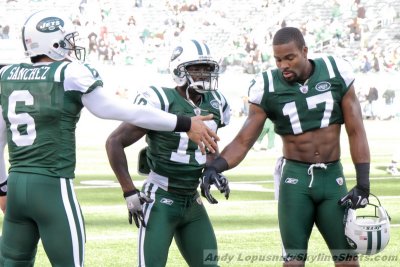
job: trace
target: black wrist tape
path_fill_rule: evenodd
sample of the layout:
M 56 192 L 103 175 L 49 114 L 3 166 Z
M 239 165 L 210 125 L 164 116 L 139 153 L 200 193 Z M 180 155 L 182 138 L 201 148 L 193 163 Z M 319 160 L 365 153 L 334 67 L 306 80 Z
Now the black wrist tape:
M 126 192 L 123 193 L 124 198 L 131 196 L 138 193 L 139 192 L 141 192 L 137 189 L 136 189 Z
M 370 170 L 370 163 L 356 163 L 355 166 L 356 175 L 357 185 L 358 186 L 362 189 L 367 190 L 365 191 L 369 192 L 370 186 L 369 178 Z
M 214 159 L 210 165 L 210 167 L 214 167 L 216 169 L 217 173 L 222 173 L 224 171 L 229 169 L 229 166 L 227 162 L 223 157 L 219 156 L 215 160 Z
M 176 132 L 188 132 L 190 130 L 191 126 L 191 118 L 186 116 L 181 115 L 177 115 L 177 122 L 176 126 L 174 130 Z

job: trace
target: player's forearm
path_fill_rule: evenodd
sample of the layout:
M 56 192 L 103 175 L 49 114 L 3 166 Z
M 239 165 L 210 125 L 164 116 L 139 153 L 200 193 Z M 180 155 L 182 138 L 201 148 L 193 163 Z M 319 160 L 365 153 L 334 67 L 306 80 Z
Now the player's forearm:
M 233 142 L 232 143 L 225 147 L 221 153 L 220 156 L 222 157 L 226 160 L 229 167 L 228 169 L 231 169 L 237 166 L 245 157 L 246 156 L 249 149 L 243 146 L 238 145 L 234 145 Z
M 361 135 L 350 135 L 349 138 L 350 146 L 350 150 L 353 162 L 355 166 L 357 185 L 365 191 L 369 193 L 370 183 L 369 179 L 370 171 L 370 152 L 367 140 L 365 134 L 361 133 Z
M 371 159 L 370 158 L 370 154 L 369 145 L 365 133 L 360 133 L 356 134 L 350 134 L 349 137 L 350 153 L 354 164 L 359 163 L 369 163 Z
M 112 138 L 108 138 L 106 144 L 106 150 L 110 165 L 121 186 L 122 192 L 127 192 L 135 189 L 134 185 L 129 172 L 127 160 L 123 145 L 114 141 L 116 140 Z
M 185 132 L 190 130 L 191 125 L 191 121 L 189 117 L 181 116 L 177 116 L 148 106 L 131 104 L 125 100 L 121 100 L 115 97 L 112 97 L 104 92 L 104 89 L 99 88 L 90 93 L 83 96 L 82 101 L 89 111 L 99 118 L 124 121 L 146 129 L 160 131 L 176 131 Z

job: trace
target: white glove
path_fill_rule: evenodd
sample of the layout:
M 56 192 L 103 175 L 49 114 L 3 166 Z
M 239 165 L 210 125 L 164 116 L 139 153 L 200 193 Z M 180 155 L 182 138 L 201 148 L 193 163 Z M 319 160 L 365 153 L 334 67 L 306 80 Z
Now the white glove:
M 147 196 L 142 192 L 141 193 L 138 189 L 131 191 L 124 194 L 125 199 L 127 204 L 128 212 L 129 210 L 128 216 L 128 220 L 131 225 L 132 223 L 132 219 L 133 217 L 135 223 L 138 228 L 139 228 L 141 224 L 143 227 L 146 227 L 142 206 L 147 203 L 152 203 L 154 200 Z M 139 223 L 140 220 L 140 225 Z

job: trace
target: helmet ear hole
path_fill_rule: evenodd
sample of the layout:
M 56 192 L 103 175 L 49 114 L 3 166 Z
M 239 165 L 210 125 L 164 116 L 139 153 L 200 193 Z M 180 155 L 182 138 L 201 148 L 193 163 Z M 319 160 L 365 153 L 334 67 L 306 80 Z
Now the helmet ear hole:
M 62 48 L 66 48 L 67 45 L 66 45 L 65 41 L 61 40 L 59 43 L 60 47 Z

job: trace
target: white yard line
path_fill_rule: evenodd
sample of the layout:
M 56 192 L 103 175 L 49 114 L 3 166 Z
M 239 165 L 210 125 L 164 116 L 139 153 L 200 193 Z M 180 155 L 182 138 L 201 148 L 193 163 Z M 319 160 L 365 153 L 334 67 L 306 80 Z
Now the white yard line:
M 100 240 L 124 240 L 131 239 L 137 241 L 137 234 L 138 228 L 128 225 L 125 231 L 120 230 L 114 233 L 109 233 L 101 235 L 93 235 L 89 232 L 87 232 L 87 241 Z M 233 235 L 238 234 L 238 235 L 242 234 L 246 234 L 265 233 L 279 232 L 279 228 L 276 227 L 268 228 L 247 229 L 225 230 L 215 230 L 216 235 L 227 235 L 225 234 Z M 393 224 L 390 228 L 399 228 L 400 224 Z M 128 228 L 132 227 L 132 229 Z

